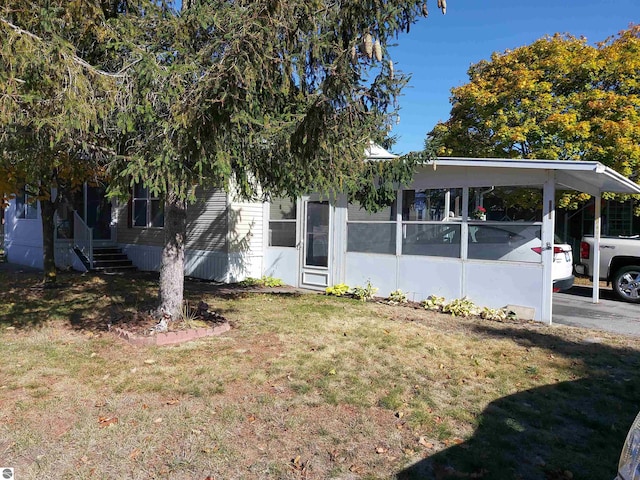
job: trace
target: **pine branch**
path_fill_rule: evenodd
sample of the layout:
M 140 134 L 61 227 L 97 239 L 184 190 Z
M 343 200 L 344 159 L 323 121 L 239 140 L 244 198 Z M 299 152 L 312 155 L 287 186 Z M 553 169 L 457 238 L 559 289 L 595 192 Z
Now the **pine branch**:
M 63 56 L 68 57 L 73 61 L 82 67 L 95 74 L 115 78 L 124 78 L 126 70 L 130 68 L 141 60 L 141 58 L 130 63 L 117 72 L 107 72 L 93 66 L 81 58 L 74 54 L 69 54 L 65 52 L 61 52 Z M 45 41 L 40 37 L 15 25 L 4 18 L 0 18 L 0 22 L 4 24 L 20 35 L 25 35 L 39 43 L 45 44 Z

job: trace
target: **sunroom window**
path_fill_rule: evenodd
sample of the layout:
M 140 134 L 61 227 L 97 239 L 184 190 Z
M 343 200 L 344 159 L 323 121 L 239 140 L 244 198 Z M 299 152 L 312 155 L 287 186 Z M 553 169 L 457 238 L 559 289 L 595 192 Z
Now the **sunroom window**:
M 347 252 L 391 254 L 396 254 L 396 201 L 392 206 L 386 207 L 375 213 L 369 213 L 356 202 L 348 204 L 347 243 Z
M 288 198 L 275 198 L 270 201 L 269 216 L 269 246 L 286 247 L 296 247 L 296 201 Z

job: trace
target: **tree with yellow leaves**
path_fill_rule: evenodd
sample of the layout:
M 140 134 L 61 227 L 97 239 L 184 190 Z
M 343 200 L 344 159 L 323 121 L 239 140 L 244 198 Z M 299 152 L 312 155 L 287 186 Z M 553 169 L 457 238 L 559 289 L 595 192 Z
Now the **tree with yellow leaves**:
M 438 125 L 427 135 L 427 143 L 440 155 L 506 158 L 533 158 L 598 161 L 637 181 L 640 174 L 640 26 L 636 25 L 594 46 L 588 45 L 586 39 L 560 34 L 540 39 L 529 45 L 493 54 L 489 61 L 482 61 L 470 67 L 468 84 L 452 89 L 452 109 L 449 120 Z M 570 201 L 567 195 L 560 204 L 566 206 Z

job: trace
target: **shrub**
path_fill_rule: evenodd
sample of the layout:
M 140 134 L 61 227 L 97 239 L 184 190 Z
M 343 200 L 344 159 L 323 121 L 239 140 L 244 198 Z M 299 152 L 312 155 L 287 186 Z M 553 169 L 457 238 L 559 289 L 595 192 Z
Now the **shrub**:
M 491 320 L 503 321 L 509 319 L 517 319 L 517 315 L 513 312 L 507 310 L 503 308 L 499 309 L 493 309 L 488 307 L 484 307 L 480 313 L 480 317 L 484 319 Z
M 264 276 L 260 278 L 249 277 L 239 283 L 244 287 L 268 287 L 268 288 L 284 286 L 284 282 L 280 279 L 269 276 Z
M 408 302 L 407 295 L 400 290 L 400 289 L 392 291 L 387 299 L 388 303 L 393 304 L 397 304 L 406 303 Z
M 325 290 L 326 295 L 331 295 L 340 297 L 345 295 L 349 293 L 350 287 L 344 283 L 340 283 L 332 286 L 327 287 Z
M 440 311 L 445 303 L 445 298 L 433 295 L 430 295 L 427 299 L 422 302 L 425 309 L 429 310 L 433 310 Z
M 442 313 L 451 313 L 452 316 L 458 316 L 467 317 L 471 315 L 479 315 L 479 308 L 470 300 L 465 297 L 461 299 L 456 299 L 442 306 Z
M 375 294 L 378 290 L 378 288 L 372 286 L 371 282 L 368 280 L 366 287 L 357 286 L 352 289 L 351 292 L 352 296 L 363 302 L 372 299 Z

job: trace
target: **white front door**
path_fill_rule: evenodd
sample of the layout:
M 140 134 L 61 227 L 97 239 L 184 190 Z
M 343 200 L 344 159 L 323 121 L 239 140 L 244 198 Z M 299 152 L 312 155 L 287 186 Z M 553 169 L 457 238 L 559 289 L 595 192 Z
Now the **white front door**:
M 311 199 L 305 196 L 302 200 L 302 213 L 301 258 L 300 287 L 315 289 L 324 289 L 330 285 L 330 263 L 332 247 L 331 242 L 331 231 L 332 209 L 329 201 L 325 200 Z

